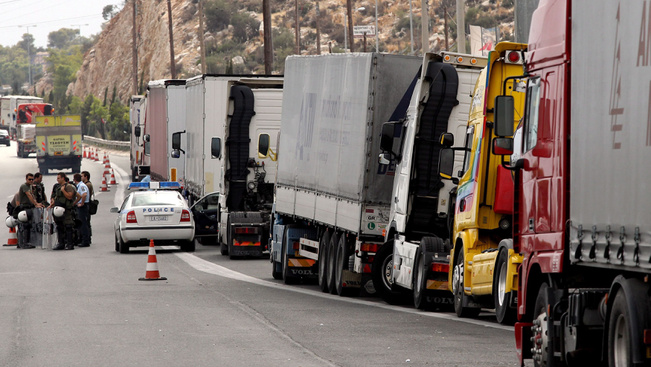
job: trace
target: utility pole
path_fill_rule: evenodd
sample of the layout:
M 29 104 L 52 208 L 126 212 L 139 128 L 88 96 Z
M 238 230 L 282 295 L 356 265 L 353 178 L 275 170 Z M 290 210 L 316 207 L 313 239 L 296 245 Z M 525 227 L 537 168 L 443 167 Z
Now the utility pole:
M 273 59 L 272 34 L 272 31 L 270 3 L 271 0 L 263 0 L 263 15 L 264 47 L 264 51 L 265 75 L 271 75 L 272 71 Z
M 449 51 L 449 43 L 448 39 L 449 35 L 448 30 L 448 21 L 447 17 L 448 17 L 447 9 L 446 5 L 443 5 L 444 22 L 444 26 L 445 46 L 445 50 L 448 51 Z
M 301 50 L 300 41 L 300 28 L 299 17 L 298 0 L 295 0 L 295 54 L 300 55 L 300 48 Z
M 320 55 L 321 53 L 320 31 L 319 25 L 320 13 L 319 4 L 319 0 L 316 0 L 316 17 L 315 21 L 316 27 L 316 41 L 317 55 Z
M 462 53 L 466 53 L 465 38 L 465 0 L 456 0 L 457 10 L 457 52 Z
M 201 54 L 201 66 L 202 74 L 206 74 L 206 58 L 205 51 L 204 36 L 203 13 L 203 0 L 198 0 L 199 23 L 199 35 Z
M 423 0 L 421 1 L 422 29 L 422 50 L 424 56 L 429 50 L 429 19 L 428 0 Z
M 348 38 L 350 41 L 350 53 L 354 52 L 355 45 L 354 44 L 353 31 L 352 10 L 352 0 L 347 0 L 348 30 Z
M 137 35 L 136 28 L 137 0 L 132 0 L 132 22 L 133 20 L 132 29 L 132 79 L 133 95 L 138 95 L 138 73 L 137 50 Z
M 170 58 L 171 78 L 176 79 L 177 77 L 175 65 L 174 49 L 173 30 L 172 15 L 171 0 L 167 0 L 168 12 L 168 20 L 170 48 Z

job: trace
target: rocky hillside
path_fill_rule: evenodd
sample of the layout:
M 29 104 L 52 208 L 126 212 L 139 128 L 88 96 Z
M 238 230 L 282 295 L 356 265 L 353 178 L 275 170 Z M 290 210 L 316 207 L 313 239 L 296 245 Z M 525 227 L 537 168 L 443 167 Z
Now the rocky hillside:
M 205 36 L 208 73 L 263 73 L 263 56 L 261 0 L 240 0 L 234 2 L 223 0 L 204 0 L 207 20 Z M 95 45 L 85 55 L 82 67 L 77 74 L 77 80 L 69 86 L 68 92 L 81 98 L 91 93 L 102 99 L 107 88 L 111 91 L 115 85 L 120 99 L 125 102 L 132 93 L 132 0 L 128 0 L 121 11 L 106 24 Z M 148 81 L 170 77 L 170 65 L 167 0 L 136 0 L 138 5 L 137 26 L 138 78 L 141 91 Z M 176 67 L 179 78 L 187 78 L 201 73 L 198 10 L 196 0 L 171 0 L 172 10 Z M 409 0 L 379 1 L 378 13 L 380 52 L 410 53 L 409 16 Z M 282 73 L 284 56 L 294 52 L 295 0 L 272 1 L 272 14 L 274 33 L 274 72 Z M 343 52 L 345 39 L 344 28 L 345 0 L 319 0 L 319 24 L 322 52 Z M 497 22 L 502 30 L 502 38 L 509 39 L 512 31 L 513 13 L 513 0 L 466 0 L 467 22 L 488 27 Z M 430 30 L 429 49 L 436 51 L 445 48 L 443 6 L 447 4 L 449 29 L 448 46 L 454 50 L 455 29 L 454 0 L 441 0 L 430 6 Z M 302 54 L 316 54 L 316 1 L 299 0 L 299 10 Z M 355 0 L 353 19 L 354 25 L 373 25 L 375 21 L 375 0 Z M 412 1 L 415 53 L 421 53 L 420 31 L 421 1 Z M 233 16 L 220 18 L 227 7 L 234 7 Z M 375 40 L 371 38 L 368 42 L 368 51 L 375 50 Z M 362 51 L 359 39 L 356 44 L 356 51 Z

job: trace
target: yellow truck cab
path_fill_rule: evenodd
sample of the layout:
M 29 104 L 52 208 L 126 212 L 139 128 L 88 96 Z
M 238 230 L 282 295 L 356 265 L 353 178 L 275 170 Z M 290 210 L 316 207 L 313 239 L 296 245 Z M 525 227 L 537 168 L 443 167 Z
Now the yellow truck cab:
M 448 166 L 449 178 L 458 182 L 452 238 L 453 249 L 450 258 L 448 285 L 454 296 L 454 307 L 458 317 L 476 317 L 482 308 L 495 308 L 498 322 L 509 323 L 514 321 L 517 286 L 517 267 L 522 261 L 521 256 L 513 252 L 511 240 L 512 228 L 513 200 L 513 180 L 511 172 L 502 165 L 502 156 L 492 154 L 492 148 L 495 96 L 510 95 L 514 97 L 514 124 L 518 123 L 524 111 L 524 99 L 523 52 L 527 49 L 525 44 L 502 42 L 489 54 L 488 63 L 477 80 L 468 120 L 462 170 L 454 175 L 450 164 L 441 158 L 442 173 Z

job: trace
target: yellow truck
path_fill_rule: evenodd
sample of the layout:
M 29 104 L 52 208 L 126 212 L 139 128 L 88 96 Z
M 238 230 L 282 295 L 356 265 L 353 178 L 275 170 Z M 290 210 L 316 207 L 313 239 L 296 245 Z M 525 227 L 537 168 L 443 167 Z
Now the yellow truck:
M 43 174 L 47 174 L 49 169 L 71 169 L 73 173 L 80 172 L 81 168 L 82 154 L 83 149 L 82 146 L 81 119 L 79 115 L 61 115 L 59 116 L 40 116 L 36 117 L 36 152 L 39 171 Z
M 493 154 L 492 148 L 495 96 L 509 95 L 514 97 L 514 125 L 524 113 L 524 91 L 523 60 L 526 44 L 502 42 L 489 54 L 488 64 L 483 70 L 477 81 L 473 96 L 466 133 L 465 148 L 450 148 L 440 155 L 441 176 L 458 183 L 456 199 L 448 280 L 448 287 L 453 292 L 455 313 L 461 317 L 477 316 L 482 308 L 495 308 L 497 318 L 500 323 L 514 322 L 517 286 L 517 267 L 522 261 L 522 257 L 513 251 L 512 240 L 513 192 L 513 180 L 511 172 L 502 165 L 502 156 Z M 455 153 L 460 150 L 464 153 L 463 166 L 459 172 L 452 173 Z

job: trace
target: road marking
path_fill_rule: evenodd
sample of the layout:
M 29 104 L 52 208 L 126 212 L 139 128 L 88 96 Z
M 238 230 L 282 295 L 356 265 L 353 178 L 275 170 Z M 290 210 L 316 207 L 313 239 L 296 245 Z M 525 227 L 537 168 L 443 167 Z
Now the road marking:
M 296 287 L 292 287 L 253 277 L 232 270 L 200 258 L 195 255 L 187 253 L 176 253 L 174 254 L 196 270 L 230 279 L 242 281 L 262 286 L 309 295 L 314 297 L 318 297 L 350 303 L 413 314 L 421 316 L 455 321 L 490 328 L 514 332 L 514 328 L 489 322 L 478 320 L 462 318 L 446 313 L 427 312 L 415 309 L 372 302 L 358 299 L 341 297 L 320 292 L 316 292 Z M 170 249 L 177 249 L 177 246 L 170 246 Z M 163 249 L 168 246 L 162 246 Z

